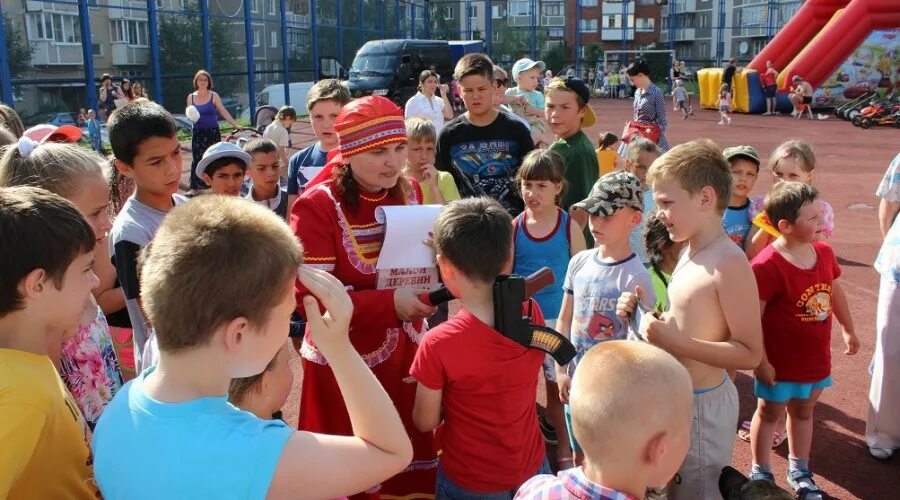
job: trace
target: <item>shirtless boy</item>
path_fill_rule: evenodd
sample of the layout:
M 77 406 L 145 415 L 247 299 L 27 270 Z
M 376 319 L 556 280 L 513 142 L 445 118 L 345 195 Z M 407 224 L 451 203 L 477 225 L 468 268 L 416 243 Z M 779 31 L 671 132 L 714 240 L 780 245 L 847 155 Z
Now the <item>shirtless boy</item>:
M 810 83 L 806 82 L 803 78 L 798 75 L 794 75 L 792 79 L 793 87 L 788 99 L 792 102 L 794 109 L 791 115 L 796 117 L 800 112 L 800 104 L 811 105 L 814 91 Z
M 731 464 L 734 436 L 738 414 L 738 398 L 734 384 L 726 374 L 725 369 L 754 369 L 761 359 L 762 340 L 757 289 L 753 273 L 744 253 L 729 240 L 722 227 L 721 217 L 730 199 L 732 181 L 729 167 L 717 145 L 710 140 L 697 140 L 675 147 L 653 162 L 645 180 L 652 188 L 660 217 L 674 242 L 688 242 L 674 270 L 668 290 L 670 309 L 656 317 L 644 315 L 639 329 L 643 338 L 675 355 L 687 369 L 691 377 L 694 390 L 691 447 L 685 460 L 669 487 L 668 496 L 673 499 L 698 499 L 719 498 L 718 480 L 722 467 Z M 625 317 L 634 310 L 634 294 L 626 294 L 620 299 L 618 314 Z

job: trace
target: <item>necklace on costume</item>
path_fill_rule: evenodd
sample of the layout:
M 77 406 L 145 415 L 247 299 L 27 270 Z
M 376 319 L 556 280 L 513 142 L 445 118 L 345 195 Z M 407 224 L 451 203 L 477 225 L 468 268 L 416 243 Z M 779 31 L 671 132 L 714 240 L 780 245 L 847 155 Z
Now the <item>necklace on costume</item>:
M 671 275 L 674 279 L 675 274 L 686 265 L 686 263 L 690 261 L 696 257 L 704 251 L 714 243 L 722 238 L 727 237 L 726 234 L 723 233 L 718 236 L 712 239 L 701 247 L 691 256 L 689 255 L 685 261 L 679 263 L 673 271 L 672 271 Z M 690 251 L 690 249 L 687 250 Z

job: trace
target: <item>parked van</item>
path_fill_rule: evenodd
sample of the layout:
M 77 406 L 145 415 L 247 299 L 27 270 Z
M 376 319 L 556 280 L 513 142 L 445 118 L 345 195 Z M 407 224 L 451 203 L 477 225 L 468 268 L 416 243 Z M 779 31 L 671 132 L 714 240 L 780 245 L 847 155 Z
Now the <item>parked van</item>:
M 271 106 L 277 109 L 286 104 L 285 99 L 284 84 L 279 83 L 267 86 L 256 96 L 256 107 Z M 307 114 L 306 103 L 307 95 L 314 82 L 293 82 L 289 84 L 290 101 L 290 105 L 296 110 L 297 114 L 302 116 Z
M 449 83 L 456 63 L 451 54 L 450 44 L 443 40 L 423 40 L 400 39 L 369 41 L 359 49 L 348 72 L 349 79 L 348 86 L 354 98 L 369 95 L 384 95 L 402 107 L 417 91 L 419 74 L 425 69 L 433 69 L 439 74 L 442 83 Z

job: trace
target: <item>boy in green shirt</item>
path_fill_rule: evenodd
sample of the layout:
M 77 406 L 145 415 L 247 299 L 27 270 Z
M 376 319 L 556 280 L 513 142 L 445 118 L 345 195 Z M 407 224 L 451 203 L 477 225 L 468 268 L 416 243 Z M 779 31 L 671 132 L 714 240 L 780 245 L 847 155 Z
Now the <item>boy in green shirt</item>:
M 599 166 L 593 144 L 581 130 L 593 125 L 597 118 L 588 103 L 590 95 L 588 87 L 582 80 L 571 77 L 553 79 L 547 86 L 545 93 L 545 112 L 547 121 L 556 138 L 549 150 L 559 153 L 566 164 L 565 177 L 567 185 L 564 193 L 562 205 L 583 229 L 587 227 L 588 215 L 586 211 L 571 208 L 571 205 L 587 198 L 591 188 L 599 177 Z

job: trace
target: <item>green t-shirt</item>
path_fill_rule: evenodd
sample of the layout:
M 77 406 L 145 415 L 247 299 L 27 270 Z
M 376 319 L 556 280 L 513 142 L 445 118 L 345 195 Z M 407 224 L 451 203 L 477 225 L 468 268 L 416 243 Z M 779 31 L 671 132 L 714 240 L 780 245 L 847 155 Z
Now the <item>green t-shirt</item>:
M 565 210 L 569 209 L 571 205 L 585 199 L 599 176 L 599 167 L 594 146 L 585 134 L 580 131 L 564 140 L 558 140 L 551 145 L 550 150 L 559 153 L 565 162 L 565 178 L 567 182 L 562 205 Z
M 671 280 L 671 275 L 663 273 L 658 273 L 651 265 L 648 270 L 653 286 L 656 299 L 655 308 L 658 311 L 667 311 L 668 307 L 667 289 L 667 285 Z

